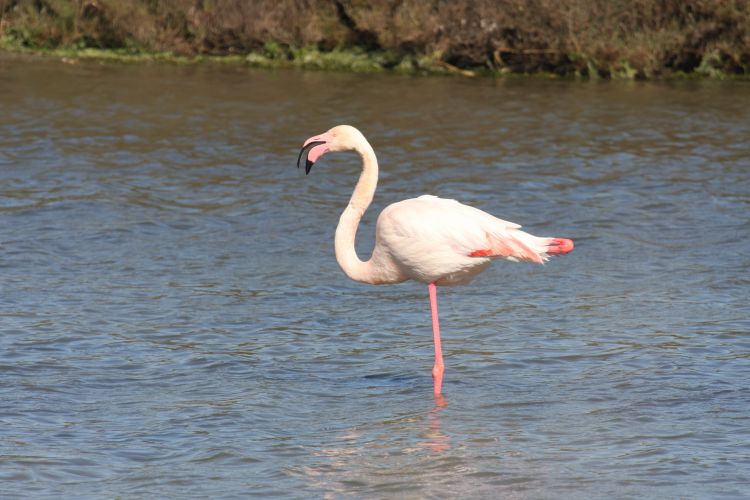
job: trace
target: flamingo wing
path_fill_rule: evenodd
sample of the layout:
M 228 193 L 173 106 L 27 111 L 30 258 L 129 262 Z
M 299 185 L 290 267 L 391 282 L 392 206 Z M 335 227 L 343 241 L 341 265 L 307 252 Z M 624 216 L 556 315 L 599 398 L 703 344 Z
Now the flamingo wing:
M 497 218 L 485 212 L 452 200 L 426 195 L 418 198 L 406 200 L 391 205 L 382 212 L 378 220 L 376 233 L 379 246 L 384 247 L 405 273 L 414 279 L 428 283 L 449 275 L 447 281 L 463 282 L 462 276 L 470 279 L 488 265 L 491 257 L 542 263 L 545 257 L 545 238 L 538 238 L 520 230 L 520 225 Z

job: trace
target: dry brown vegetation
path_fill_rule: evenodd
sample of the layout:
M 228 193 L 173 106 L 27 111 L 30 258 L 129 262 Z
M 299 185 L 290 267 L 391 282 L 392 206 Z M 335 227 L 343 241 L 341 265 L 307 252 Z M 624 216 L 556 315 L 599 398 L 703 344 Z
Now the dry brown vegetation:
M 554 73 L 563 75 L 648 77 L 682 73 L 750 74 L 750 0 L 386 0 L 378 2 L 353 0 L 0 0 L 0 34 L 6 46 L 124 49 L 135 51 L 167 51 L 184 55 L 216 55 L 262 53 L 264 57 L 279 60 L 293 60 L 306 47 L 322 52 L 351 49 L 379 55 L 378 66 L 420 67 L 420 59 L 450 68 L 483 69 L 503 73 Z

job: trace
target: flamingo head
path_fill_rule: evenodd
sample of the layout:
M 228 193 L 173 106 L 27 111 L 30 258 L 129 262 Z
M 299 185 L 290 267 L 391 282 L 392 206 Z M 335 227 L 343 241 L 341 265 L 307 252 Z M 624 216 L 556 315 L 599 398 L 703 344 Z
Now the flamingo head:
M 304 159 L 306 174 L 309 174 L 312 167 L 315 162 L 326 153 L 353 150 L 357 150 L 362 143 L 366 143 L 364 136 L 354 127 L 347 125 L 339 125 L 322 134 L 311 137 L 305 141 L 298 157 L 298 169 L 302 164 Z

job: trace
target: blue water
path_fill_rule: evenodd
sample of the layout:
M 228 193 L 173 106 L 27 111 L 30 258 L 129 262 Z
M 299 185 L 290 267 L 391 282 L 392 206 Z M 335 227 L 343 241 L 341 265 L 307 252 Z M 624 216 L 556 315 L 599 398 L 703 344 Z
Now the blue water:
M 744 82 L 612 83 L 405 77 L 259 71 L 218 66 L 108 65 L 1 56 L 0 61 L 0 496 L 44 498 L 218 498 L 273 497 L 734 498 L 750 495 L 750 336 L 750 85 Z M 303 140 L 339 123 L 351 123 L 367 134 L 381 161 L 380 190 L 358 233 L 359 254 L 369 256 L 377 212 L 391 202 L 426 193 L 459 199 L 542 235 L 574 238 L 576 251 L 542 266 L 498 262 L 469 286 L 439 289 L 445 360 L 444 401 L 433 399 L 431 330 L 426 286 L 410 283 L 379 288 L 350 282 L 338 268 L 333 253 L 333 232 L 358 175 L 356 155 L 326 156 L 307 177 L 293 166 Z

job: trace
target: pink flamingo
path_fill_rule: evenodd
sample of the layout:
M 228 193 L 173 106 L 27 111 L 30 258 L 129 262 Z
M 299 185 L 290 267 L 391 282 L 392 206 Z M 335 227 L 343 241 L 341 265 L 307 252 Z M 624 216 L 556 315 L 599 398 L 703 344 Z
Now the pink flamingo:
M 499 219 L 485 212 L 453 200 L 427 195 L 391 204 L 382 211 L 376 222 L 376 242 L 370 259 L 363 263 L 355 252 L 355 237 L 360 220 L 373 199 L 378 179 L 378 165 L 374 150 L 360 131 L 348 125 L 341 125 L 306 140 L 298 158 L 298 169 L 304 159 L 306 175 L 320 157 L 329 152 L 356 151 L 362 159 L 362 171 L 348 205 L 342 214 L 335 233 L 335 252 L 338 263 L 346 275 L 355 281 L 373 284 L 393 284 L 411 279 L 428 285 L 431 310 L 435 359 L 432 371 L 435 395 L 441 395 L 444 368 L 439 329 L 436 286 L 465 284 L 489 266 L 494 258 L 542 264 L 551 255 L 564 254 L 574 250 L 572 239 L 537 237 L 520 230 L 520 225 Z

